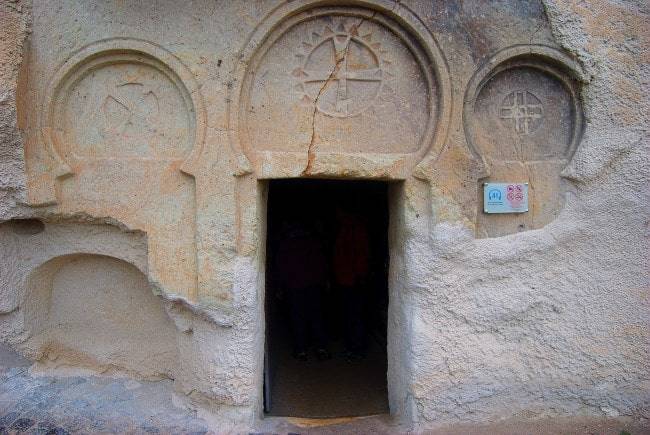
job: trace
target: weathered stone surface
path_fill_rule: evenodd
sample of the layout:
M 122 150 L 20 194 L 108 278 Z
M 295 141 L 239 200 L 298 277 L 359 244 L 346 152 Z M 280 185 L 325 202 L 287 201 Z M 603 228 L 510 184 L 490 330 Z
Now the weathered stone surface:
M 0 337 L 45 367 L 45 341 L 28 326 L 69 317 L 88 327 L 94 321 L 80 306 L 85 288 L 95 293 L 111 287 L 101 280 L 116 277 L 116 299 L 86 309 L 102 309 L 102 326 L 117 322 L 144 334 L 154 328 L 160 335 L 136 349 L 103 354 L 89 339 L 59 352 L 66 369 L 112 370 L 138 377 L 167 376 L 174 379 L 178 403 L 207 410 L 224 425 L 250 424 L 261 416 L 264 278 L 265 178 L 308 176 L 391 180 L 389 373 L 391 415 L 419 430 L 450 423 L 583 415 L 650 417 L 648 230 L 649 191 L 648 8 L 644 2 L 594 1 L 589 3 L 544 1 L 448 2 L 369 0 L 347 4 L 304 0 L 249 2 L 59 2 L 6 1 L 0 5 L 0 221 L 0 322 Z M 531 193 L 530 213 L 520 215 L 483 215 L 480 188 L 484 181 L 529 182 Z M 142 319 L 123 319 L 129 282 L 144 305 Z M 154 362 L 141 362 L 162 348 L 165 356 Z M 109 331 L 86 330 L 108 340 Z
M 25 191 L 25 168 L 23 154 L 23 145 L 20 134 L 17 128 L 17 107 L 21 97 L 17 93 L 17 87 L 18 75 L 25 52 L 25 44 L 28 33 L 31 17 L 28 2 L 3 2 L 0 6 L 0 26 L 3 30 L 0 40 L 0 144 L 0 209 L 0 217 L 5 219 L 19 212 L 16 208 L 19 202 L 24 201 Z
M 0 347 L 0 398 L 0 433 L 11 433 L 6 430 L 28 420 L 35 422 L 27 433 L 54 435 L 64 435 L 72 433 L 122 433 L 145 434 L 149 433 L 220 434 L 233 429 L 222 422 L 209 420 L 188 409 L 180 409 L 173 404 L 173 387 L 170 380 L 153 381 L 138 381 L 126 379 L 101 377 L 67 377 L 33 376 L 27 371 L 28 361 L 20 361 L 9 351 Z M 537 434 L 576 433 L 642 433 L 643 426 L 631 418 L 583 418 L 544 420 L 533 423 L 513 420 L 483 425 L 457 425 L 446 427 L 434 433 L 442 435 L 463 434 L 481 435 L 497 433 L 511 435 L 532 431 Z M 239 432 L 264 434 L 339 433 L 368 433 L 387 434 L 407 432 L 410 427 L 381 416 L 353 418 L 319 419 L 291 419 L 269 418 L 243 428 Z

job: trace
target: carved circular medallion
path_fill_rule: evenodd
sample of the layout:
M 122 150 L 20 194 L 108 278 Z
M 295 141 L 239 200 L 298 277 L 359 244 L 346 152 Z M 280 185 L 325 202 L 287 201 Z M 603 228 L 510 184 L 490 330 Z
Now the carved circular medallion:
M 310 1 L 301 1 L 281 8 L 257 30 L 241 56 L 242 62 L 234 73 L 238 81 L 230 98 L 230 133 L 234 148 L 243 152 L 261 178 L 303 175 L 318 175 L 405 178 L 430 149 L 439 149 L 446 133 L 450 96 L 445 64 L 429 31 L 406 9 L 385 10 L 377 4 L 372 10 L 356 7 L 309 7 Z
M 482 160 L 530 162 L 566 160 L 572 155 L 579 140 L 582 129 L 582 112 L 579 102 L 575 80 L 579 75 L 579 69 L 572 60 L 556 50 L 542 46 L 517 46 L 500 52 L 474 76 L 467 90 L 464 111 L 464 123 L 468 141 L 473 150 Z
M 381 50 L 381 43 L 372 41 L 372 31 L 360 36 L 358 24 L 341 22 L 335 26 L 327 25 L 319 32 L 313 32 L 310 39 L 301 43 L 304 51 L 296 56 L 301 63 L 291 74 L 299 79 L 298 89 L 304 91 L 301 101 L 307 104 L 313 104 L 322 113 L 330 116 L 343 118 L 356 116 L 374 104 L 388 75 L 393 76 L 389 71 L 390 65 L 386 52 Z M 330 82 L 334 86 L 327 86 Z
M 79 52 L 64 64 L 55 77 L 45 105 L 46 111 L 43 116 L 43 132 L 54 153 L 65 162 L 71 164 L 85 160 L 120 159 L 186 160 L 190 154 L 196 154 L 203 141 L 204 129 L 204 113 L 203 106 L 191 73 L 170 54 L 156 46 L 142 41 L 126 39 L 115 39 L 92 44 Z

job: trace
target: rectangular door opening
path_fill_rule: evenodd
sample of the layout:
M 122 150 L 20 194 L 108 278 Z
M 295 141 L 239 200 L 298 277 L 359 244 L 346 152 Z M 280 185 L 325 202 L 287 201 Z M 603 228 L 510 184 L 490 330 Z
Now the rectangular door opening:
M 317 418 L 375 415 L 388 412 L 387 369 L 388 253 L 388 183 L 372 181 L 297 180 L 270 180 L 268 195 L 266 257 L 266 326 L 264 404 L 266 415 Z

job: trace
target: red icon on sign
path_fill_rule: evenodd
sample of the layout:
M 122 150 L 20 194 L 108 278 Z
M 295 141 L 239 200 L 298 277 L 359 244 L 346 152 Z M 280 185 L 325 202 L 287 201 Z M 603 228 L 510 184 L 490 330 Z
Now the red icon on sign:
M 513 207 L 518 207 L 522 202 L 524 198 L 523 187 L 521 184 L 512 184 L 507 186 L 506 193 L 507 200 L 511 205 Z

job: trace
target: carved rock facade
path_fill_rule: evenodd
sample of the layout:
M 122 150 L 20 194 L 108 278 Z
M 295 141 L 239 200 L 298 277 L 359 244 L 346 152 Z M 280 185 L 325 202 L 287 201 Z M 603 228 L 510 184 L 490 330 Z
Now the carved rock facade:
M 420 429 L 462 421 L 482 422 L 505 418 L 613 414 L 648 417 L 648 281 L 642 242 L 647 235 L 647 197 L 639 186 L 648 179 L 648 163 L 638 156 L 647 145 L 647 100 L 621 78 L 628 74 L 647 81 L 647 72 L 637 66 L 649 47 L 636 18 L 641 12 L 610 5 L 635 40 L 604 53 L 609 36 L 601 34 L 588 11 L 577 12 L 588 21 L 582 31 L 596 38 L 591 46 L 565 26 L 577 14 L 553 3 L 509 1 L 498 4 L 376 0 L 351 1 L 179 2 L 142 3 L 61 1 L 26 4 L 2 14 L 7 22 L 31 21 L 31 34 L 17 32 L 11 43 L 20 49 L 5 55 L 15 67 L 0 74 L 13 111 L 2 108 L 2 129 L 24 153 L 24 166 L 11 164 L 1 212 L 0 332 L 3 339 L 47 369 L 71 367 L 175 379 L 178 395 L 191 406 L 208 408 L 226 422 L 247 424 L 261 417 L 264 341 L 264 241 L 267 180 L 277 178 L 369 179 L 391 181 L 388 376 L 391 415 Z M 517 215 L 484 215 L 481 184 L 501 181 L 529 183 L 530 213 Z M 610 238 L 610 226 L 624 228 Z M 605 82 L 617 90 L 608 95 Z

